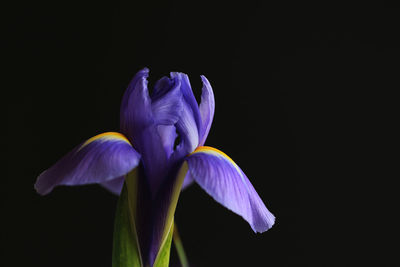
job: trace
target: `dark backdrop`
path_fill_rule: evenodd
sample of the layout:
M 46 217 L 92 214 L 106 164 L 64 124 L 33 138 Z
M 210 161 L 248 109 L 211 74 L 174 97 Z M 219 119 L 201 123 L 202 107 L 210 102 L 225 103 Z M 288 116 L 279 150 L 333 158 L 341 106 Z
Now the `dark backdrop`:
M 390 171 L 392 165 L 398 164 L 390 154 L 397 151 L 390 138 L 398 122 L 396 92 L 399 88 L 399 10 L 378 5 L 366 6 L 299 4 L 270 4 L 246 1 L 238 4 L 209 1 L 108 1 L 32 1 L 5 8 L 7 32 L 5 53 L 7 66 L 2 102 L 7 106 L 6 145 L 6 173 L 1 180 L 1 266 L 111 266 L 113 219 L 117 198 L 98 186 L 60 187 L 44 198 L 37 195 L 33 188 L 36 177 L 77 144 L 92 136 L 105 131 L 118 131 L 120 101 L 127 84 L 137 70 L 145 66 L 150 68 L 150 84 L 171 71 L 181 71 L 190 75 L 194 91 L 198 97 L 201 87 L 199 75 L 205 74 L 214 88 L 216 103 L 215 119 L 207 143 L 222 150 L 232 157 L 245 171 L 267 206 L 277 217 L 276 225 L 268 232 L 256 235 L 242 219 L 220 206 L 196 185 L 182 193 L 175 216 L 192 266 L 386 266 L 399 264 L 398 255 L 396 188 L 393 183 L 399 176 Z

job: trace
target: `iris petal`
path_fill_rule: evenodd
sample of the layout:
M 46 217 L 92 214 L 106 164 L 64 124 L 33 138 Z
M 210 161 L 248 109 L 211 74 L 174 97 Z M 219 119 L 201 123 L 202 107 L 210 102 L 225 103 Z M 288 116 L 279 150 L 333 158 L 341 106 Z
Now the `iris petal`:
M 191 172 L 187 172 L 187 173 L 184 179 L 182 186 L 182 190 L 186 189 L 189 186 L 194 182 L 194 180 L 191 174 L 189 173 Z
M 161 138 L 164 148 L 165 152 L 166 150 L 167 157 L 171 157 L 170 156 L 173 152 L 175 139 L 177 138 L 177 135 L 175 126 L 169 125 L 159 125 L 158 128 L 158 132 Z
M 155 122 L 158 126 L 159 124 L 164 125 L 172 125 L 177 122 L 182 111 L 182 93 L 180 89 L 180 82 L 178 79 L 174 79 L 174 82 L 168 84 L 169 88 L 162 90 L 167 92 L 159 96 L 152 98 L 152 110 Z M 155 94 L 156 93 L 160 94 L 160 92 L 156 90 Z
M 121 131 L 131 140 L 133 145 L 141 155 L 148 179 L 153 193 L 157 191 L 160 184 L 164 177 L 163 173 L 167 167 L 167 154 L 164 149 L 162 140 L 159 134 L 156 121 L 157 117 L 154 116 L 153 112 L 152 101 L 149 95 L 147 85 L 148 69 L 145 69 L 137 73 L 129 85 L 123 97 L 120 113 L 121 118 Z
M 183 109 L 180 118 L 177 123 L 176 127 L 178 132 L 181 137 L 181 142 L 177 148 L 177 157 L 181 157 L 190 153 L 198 146 L 199 142 L 199 134 L 201 130 L 201 121 L 199 108 L 196 100 L 193 93 L 188 76 L 186 74 L 177 72 L 172 72 L 171 75 L 172 78 L 178 78 L 181 83 L 181 90 L 183 97 Z
M 106 183 L 106 187 L 110 188 L 110 183 L 113 179 L 117 179 L 129 172 L 138 165 L 140 159 L 140 155 L 132 146 L 126 137 L 121 134 L 113 132 L 109 132 L 98 135 L 87 140 L 87 141 L 76 147 L 50 168 L 42 173 L 38 178 L 35 184 L 35 188 L 39 194 L 45 195 L 52 191 L 55 186 L 62 185 L 78 185 L 98 183 Z
M 174 85 L 178 79 L 172 78 L 171 78 L 164 76 L 156 82 L 154 86 L 152 96 L 151 94 L 152 101 L 154 101 L 158 99 L 167 93 Z
M 209 82 L 205 76 L 201 75 L 201 77 L 203 84 L 201 99 L 201 102 L 199 108 L 201 119 L 201 126 L 199 136 L 199 146 L 203 146 L 205 142 L 212 124 L 215 108 L 215 103 L 213 91 L 211 86 Z M 188 171 L 187 177 L 186 176 L 182 186 L 182 190 L 183 190 L 192 184 L 194 180 Z
M 198 129 L 196 125 L 196 122 L 194 118 L 192 110 L 186 102 L 183 102 L 183 109 L 179 120 L 176 124 L 176 128 L 178 132 L 181 137 L 181 142 L 177 148 L 179 155 L 186 155 L 192 152 L 198 146 L 199 140 L 199 136 Z
M 147 80 L 149 69 L 143 69 L 136 74 L 130 83 L 123 97 L 121 105 L 120 114 L 120 124 L 122 133 L 126 135 L 129 140 L 133 141 L 135 147 L 137 147 L 135 143 L 140 143 L 140 140 L 136 140 L 137 136 L 136 136 L 139 130 L 153 124 L 154 123 L 152 110 L 151 109 L 151 100 L 148 94 L 147 84 Z
M 199 107 L 202 125 L 200 135 L 200 141 L 199 146 L 203 146 L 205 142 L 212 124 L 214 113 L 215 107 L 215 103 L 213 91 L 211 86 L 209 82 L 206 77 L 202 75 L 201 77 L 203 84 L 201 99 L 201 102 Z
M 181 90 L 185 101 L 188 105 L 192 111 L 193 117 L 196 123 L 198 130 L 201 126 L 200 112 L 199 111 L 198 104 L 193 93 L 188 76 L 186 74 L 177 72 L 172 72 L 171 75 L 172 78 L 176 78 L 175 77 L 179 78 L 179 79 L 181 83 Z
M 224 153 L 214 148 L 202 146 L 195 150 L 187 159 L 189 171 L 197 183 L 218 202 L 227 208 L 244 218 L 250 225 L 254 232 L 263 232 L 271 228 L 276 218 L 268 210 L 250 182 L 241 169 Z
M 101 183 L 101 185 L 109 191 L 113 193 L 113 194 L 120 195 L 125 179 L 125 178 L 126 177 L 122 176 L 106 182 Z

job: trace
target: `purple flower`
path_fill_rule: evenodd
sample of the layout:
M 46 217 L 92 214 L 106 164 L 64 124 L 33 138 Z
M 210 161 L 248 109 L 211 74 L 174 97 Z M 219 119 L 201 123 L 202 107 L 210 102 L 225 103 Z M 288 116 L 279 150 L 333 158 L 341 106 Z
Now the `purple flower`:
M 241 216 L 249 223 L 254 232 L 264 232 L 274 224 L 274 217 L 267 209 L 243 171 L 225 154 L 215 148 L 204 146 L 214 116 L 214 97 L 212 89 L 207 79 L 201 75 L 203 85 L 200 106 L 197 102 L 193 94 L 187 75 L 182 73 L 171 73 L 170 77 L 163 77 L 155 85 L 150 96 L 147 87 L 147 79 L 149 70 L 145 68 L 137 73 L 129 85 L 123 97 L 120 112 L 120 133 L 110 132 L 97 135 L 80 144 L 50 168 L 42 173 L 38 178 L 35 187 L 38 193 L 44 195 L 50 193 L 57 185 L 79 185 L 97 183 L 116 194 L 120 194 L 126 177 L 135 169 L 138 174 L 138 191 L 141 195 L 136 215 L 141 257 L 146 264 L 152 266 L 165 236 L 165 230 L 173 218 L 178 192 L 195 181 L 219 203 Z

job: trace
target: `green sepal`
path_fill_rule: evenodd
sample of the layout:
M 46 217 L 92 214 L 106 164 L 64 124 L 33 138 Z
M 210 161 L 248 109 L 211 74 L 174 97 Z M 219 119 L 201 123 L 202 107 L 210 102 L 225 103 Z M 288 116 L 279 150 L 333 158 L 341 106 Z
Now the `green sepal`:
M 172 224 L 169 231 L 168 235 L 164 243 L 162 244 L 161 249 L 160 249 L 154 264 L 153 267 L 168 267 L 169 265 L 170 255 L 171 245 L 172 241 L 174 224 Z
M 143 266 L 141 257 L 135 220 L 136 212 L 136 203 L 138 178 L 136 169 L 127 175 L 123 188 L 118 201 L 114 225 L 113 243 L 112 264 L 113 267 L 141 267 Z
M 186 162 L 184 162 L 179 170 L 172 186 L 172 190 L 168 209 L 165 218 L 164 230 L 162 236 L 161 241 L 160 248 L 155 259 L 153 267 L 168 267 L 169 258 L 170 252 L 171 242 L 173 234 L 174 224 L 174 215 L 184 179 L 188 171 L 188 166 Z M 168 262 L 164 257 L 168 256 Z M 165 249 L 168 249 L 168 254 L 166 253 Z M 161 265 L 166 263 L 166 265 Z

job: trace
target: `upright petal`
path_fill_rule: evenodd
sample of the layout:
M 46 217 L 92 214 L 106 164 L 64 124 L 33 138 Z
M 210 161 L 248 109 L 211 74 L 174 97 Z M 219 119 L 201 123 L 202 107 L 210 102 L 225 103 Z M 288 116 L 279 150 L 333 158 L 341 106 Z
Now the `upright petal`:
M 176 78 L 170 78 L 165 76 L 161 78 L 155 83 L 151 97 L 153 101 L 163 96 L 173 88 L 176 83 L 177 80 L 180 80 Z
M 128 138 L 132 143 L 135 148 L 141 154 L 143 163 L 153 192 L 157 191 L 163 177 L 162 173 L 167 166 L 167 155 L 164 149 L 163 143 L 158 131 L 157 124 L 155 120 L 156 118 L 153 113 L 153 108 L 151 99 L 148 92 L 147 83 L 148 69 L 144 69 L 136 74 L 125 93 L 123 98 L 120 112 L 121 130 Z
M 213 91 L 211 86 L 209 82 L 206 77 L 202 75 L 201 77 L 203 84 L 201 99 L 201 102 L 199 107 L 201 119 L 201 124 L 200 141 L 199 146 L 203 146 L 205 142 L 209 132 L 213 119 L 215 107 L 215 103 Z
M 171 75 L 172 78 L 176 77 L 180 79 L 181 85 L 181 90 L 185 101 L 189 106 L 192 111 L 195 122 L 196 122 L 197 128 L 200 128 L 201 126 L 200 112 L 199 111 L 198 104 L 193 93 L 188 76 L 186 74 L 177 72 L 172 72 Z
M 176 138 L 178 137 L 176 130 L 175 123 L 179 120 L 182 113 L 183 105 L 183 96 L 180 88 L 182 83 L 178 77 L 168 78 L 170 77 L 163 77 L 157 81 L 155 85 L 151 96 L 152 102 L 152 108 L 155 119 L 157 125 L 157 129 L 162 141 L 164 149 L 166 152 L 168 159 L 173 152 Z
M 241 169 L 224 153 L 214 148 L 203 146 L 196 149 L 187 159 L 189 171 L 196 182 L 209 194 L 218 202 L 227 208 L 241 216 L 249 223 L 254 232 L 263 232 L 271 228 L 274 223 L 275 218 L 268 210 L 250 182 Z
M 158 86 L 155 88 L 152 98 L 152 109 L 154 120 L 157 125 L 173 125 L 177 122 L 182 111 L 182 93 L 180 89 L 180 83 L 179 79 L 171 79 L 171 82 L 166 83 L 163 88 L 157 90 Z
M 115 179 L 119 179 L 138 165 L 140 159 L 140 155 L 132 146 L 126 137 L 119 133 L 113 132 L 107 132 L 93 137 L 76 147 L 61 159 L 54 165 L 40 175 L 35 184 L 35 188 L 39 194 L 45 195 L 52 191 L 55 186 L 62 185 L 78 185 L 98 183 L 106 183 L 106 187 Z
M 169 158 L 172 153 L 173 153 L 175 141 L 177 137 L 176 128 L 175 126 L 171 125 L 158 125 L 158 132 L 160 136 L 165 150 L 168 158 Z
M 120 114 L 120 124 L 122 133 L 126 135 L 129 140 L 135 143 L 140 143 L 140 140 L 136 140 L 135 134 L 141 129 L 153 124 L 154 123 L 152 111 L 151 106 L 151 100 L 148 94 L 147 83 L 147 79 L 149 70 L 146 68 L 137 73 L 132 80 L 129 85 L 123 97 L 121 105 Z
M 179 154 L 184 156 L 194 151 L 194 149 L 198 146 L 199 142 L 199 134 L 197 125 L 193 115 L 193 113 L 189 106 L 186 102 L 183 102 L 183 109 L 180 118 L 176 124 L 176 128 L 178 133 L 181 138 L 181 143 L 177 146 L 177 151 Z
M 174 72 L 170 74 L 172 78 L 178 78 L 181 83 L 181 90 L 183 97 L 183 107 L 181 115 L 176 125 L 177 131 L 181 138 L 181 143 L 177 147 L 177 152 L 175 157 L 180 158 L 190 153 L 198 146 L 199 142 L 199 138 L 201 130 L 201 120 L 200 116 L 199 107 L 195 98 L 187 75 L 183 73 Z
M 201 99 L 201 102 L 199 108 L 201 120 L 201 124 L 199 136 L 199 146 L 204 145 L 210 129 L 212 122 L 214 114 L 215 107 L 215 103 L 213 91 L 211 86 L 209 82 L 205 76 L 201 75 L 201 77 L 203 84 Z M 182 186 L 182 190 L 183 190 L 193 183 L 194 179 L 190 174 L 190 172 L 188 172 L 185 178 Z

